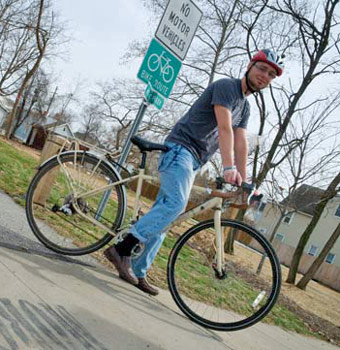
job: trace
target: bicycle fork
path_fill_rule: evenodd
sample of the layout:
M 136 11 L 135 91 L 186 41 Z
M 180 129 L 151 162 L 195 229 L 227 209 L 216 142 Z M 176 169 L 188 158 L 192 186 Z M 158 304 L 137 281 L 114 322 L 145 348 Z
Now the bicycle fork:
M 224 246 L 223 241 L 223 237 L 221 225 L 222 202 L 222 199 L 221 198 L 218 205 L 215 209 L 214 214 L 214 222 L 216 245 L 216 266 L 214 266 L 214 269 L 217 277 L 222 279 L 222 278 L 226 277 L 225 272 L 223 268 Z

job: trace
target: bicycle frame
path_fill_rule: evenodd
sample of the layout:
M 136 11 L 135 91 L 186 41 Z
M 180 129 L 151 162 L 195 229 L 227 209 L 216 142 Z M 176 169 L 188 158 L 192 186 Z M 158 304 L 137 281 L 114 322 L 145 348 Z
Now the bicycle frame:
M 78 199 L 85 199 L 94 195 L 108 191 L 109 191 L 118 185 L 123 185 L 132 181 L 137 180 L 137 186 L 133 209 L 132 222 L 136 221 L 138 216 L 138 211 L 140 206 L 142 187 L 144 181 L 159 182 L 157 177 L 146 175 L 144 169 L 140 168 L 138 174 L 109 184 L 87 192 L 81 193 L 76 193 L 73 185 L 72 184 L 73 179 L 66 166 L 60 162 L 61 169 L 65 174 L 68 180 L 68 185 L 74 196 L 75 201 L 74 201 L 73 205 L 77 213 L 86 220 L 98 227 L 105 230 L 109 233 L 118 238 L 117 232 L 113 231 L 98 221 L 86 215 L 78 206 Z M 195 207 L 183 213 L 172 223 L 164 230 L 166 231 L 172 226 L 178 225 L 181 222 L 191 218 L 210 209 L 214 209 L 214 224 L 216 244 L 216 265 L 218 272 L 222 271 L 224 249 L 223 251 L 223 236 L 221 230 L 221 215 L 223 208 L 223 199 L 219 197 L 214 197 L 207 200 Z M 94 175 L 99 165 L 104 159 L 99 159 L 97 164 L 93 169 L 89 177 L 90 180 Z M 197 191 L 203 193 L 209 193 L 208 189 L 197 186 L 192 187 Z M 76 158 L 76 152 L 75 153 L 75 160 Z

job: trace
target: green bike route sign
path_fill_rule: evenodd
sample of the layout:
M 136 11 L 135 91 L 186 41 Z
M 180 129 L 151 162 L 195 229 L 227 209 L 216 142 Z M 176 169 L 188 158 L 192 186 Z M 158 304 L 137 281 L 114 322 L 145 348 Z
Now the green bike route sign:
M 151 84 L 153 90 L 166 98 L 169 96 L 181 67 L 181 61 L 178 59 L 154 38 L 153 38 L 148 49 L 138 73 L 136 76 L 146 84 Z

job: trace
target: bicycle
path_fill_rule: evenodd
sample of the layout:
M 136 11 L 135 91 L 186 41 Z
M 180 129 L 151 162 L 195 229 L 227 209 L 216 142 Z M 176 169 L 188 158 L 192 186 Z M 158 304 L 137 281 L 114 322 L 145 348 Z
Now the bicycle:
M 194 187 L 198 191 L 212 197 L 181 215 L 172 225 L 193 217 L 209 209 L 214 209 L 214 219 L 198 222 L 178 238 L 171 251 L 167 266 L 167 279 L 171 295 L 182 312 L 194 322 L 208 328 L 221 331 L 237 330 L 251 326 L 266 316 L 273 307 L 279 295 L 281 282 L 280 264 L 273 248 L 267 239 L 254 228 L 239 221 L 220 218 L 223 211 L 229 206 L 244 207 L 253 199 L 258 200 L 253 194 L 254 186 L 246 184 L 236 190 L 226 191 L 221 180 L 217 179 L 217 189 Z M 137 174 L 122 178 L 118 170 L 120 166 L 115 161 L 114 155 L 97 151 L 82 151 L 75 145 L 73 150 L 62 151 L 42 164 L 31 182 L 27 192 L 26 211 L 28 222 L 35 236 L 47 247 L 58 253 L 69 255 L 78 255 L 87 254 L 99 249 L 113 239 L 118 242 L 128 230 L 124 222 L 127 206 L 126 183 L 137 180 L 137 186 L 132 217 L 126 221 L 135 222 L 140 214 L 140 199 L 143 180 L 153 181 L 153 177 L 145 174 L 145 168 L 147 153 L 155 150 L 167 152 L 167 146 L 146 141 L 136 136 L 131 141 L 141 150 L 142 158 Z M 255 274 L 257 265 L 263 255 L 266 256 L 266 278 L 261 278 Z M 233 254 L 225 253 L 224 242 L 228 242 L 233 249 Z M 107 202 L 103 205 L 103 193 L 107 195 Z M 53 230 L 63 234 L 62 238 L 55 234 Z

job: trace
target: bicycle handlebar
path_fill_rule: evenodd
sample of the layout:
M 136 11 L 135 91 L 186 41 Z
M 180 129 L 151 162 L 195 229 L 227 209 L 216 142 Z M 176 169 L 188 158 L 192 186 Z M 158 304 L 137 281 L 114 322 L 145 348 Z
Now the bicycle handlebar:
M 241 186 L 236 185 L 236 184 L 231 186 L 239 187 L 246 191 L 250 193 L 255 190 L 255 184 L 248 183 L 246 182 L 242 182 Z M 217 177 L 215 181 L 216 181 L 216 187 L 217 189 L 221 189 L 223 188 L 223 184 L 227 184 L 231 185 L 229 183 L 225 181 L 223 177 Z
M 216 192 L 214 189 L 210 192 L 212 196 L 218 197 L 230 200 L 234 199 L 236 201 L 230 205 L 241 208 L 244 207 L 249 206 L 250 203 L 254 201 L 259 201 L 263 198 L 262 194 L 255 195 L 254 193 L 256 189 L 255 184 L 248 183 L 242 182 L 241 186 L 230 185 L 237 188 L 237 191 L 222 192 L 224 184 L 229 184 L 221 177 L 216 177 Z

